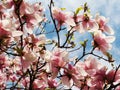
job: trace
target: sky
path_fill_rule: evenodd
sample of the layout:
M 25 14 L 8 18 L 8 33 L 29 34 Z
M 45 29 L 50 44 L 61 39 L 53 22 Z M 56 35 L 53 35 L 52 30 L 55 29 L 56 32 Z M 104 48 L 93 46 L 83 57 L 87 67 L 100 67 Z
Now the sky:
M 120 29 L 120 0 L 52 0 L 54 1 L 56 6 L 62 8 L 66 8 L 66 9 L 71 11 L 75 11 L 76 8 L 82 5 L 86 2 L 88 3 L 88 5 L 90 8 L 92 14 L 95 15 L 95 13 L 100 13 L 100 15 L 107 17 L 111 20 L 109 20 L 109 25 L 114 29 L 115 33 L 115 35 L 116 39 L 112 45 L 113 46 L 111 51 L 109 52 L 111 52 L 113 56 L 116 61 L 117 65 L 119 63 L 120 65 L 120 33 L 119 35 Z M 28 0 L 26 1 L 35 2 L 43 2 L 43 4 L 46 8 L 47 7 L 49 0 Z

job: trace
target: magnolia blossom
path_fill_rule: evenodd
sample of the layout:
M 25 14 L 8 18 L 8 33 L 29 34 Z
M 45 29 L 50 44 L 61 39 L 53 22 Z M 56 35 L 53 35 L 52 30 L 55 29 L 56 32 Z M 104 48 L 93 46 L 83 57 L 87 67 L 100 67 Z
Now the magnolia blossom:
M 28 47 L 34 52 L 36 52 L 34 53 L 38 56 L 41 56 L 42 59 L 45 55 L 45 52 L 47 52 L 43 49 L 45 49 L 45 45 L 47 41 L 47 39 L 45 35 L 44 34 L 42 35 L 36 36 L 32 34 L 29 35 L 29 36 L 25 38 L 25 40 L 24 45 Z
M 69 62 L 69 57 L 68 59 L 69 53 L 67 51 L 59 48 L 55 48 L 52 53 L 53 53 L 53 55 L 58 57 L 62 57 L 63 60 L 67 62 Z
M 98 26 L 94 19 L 91 19 L 91 15 L 90 17 L 89 14 L 84 14 L 84 15 L 80 17 L 82 22 L 81 21 L 82 27 L 80 27 L 84 30 L 88 30 L 95 29 L 97 30 Z
M 9 76 L 10 81 L 14 82 L 17 81 L 18 77 L 17 78 L 16 74 L 13 74 Z
M 8 0 L 4 2 L 3 2 L 5 7 L 8 8 L 12 8 L 13 6 L 14 10 L 14 11 L 11 11 L 13 16 L 16 20 L 16 25 L 17 23 L 20 27 L 22 25 L 19 25 L 24 23 L 25 24 L 24 27 L 25 29 L 24 32 L 25 30 L 29 33 L 33 33 L 33 30 L 35 26 L 39 24 L 39 22 L 44 21 L 45 21 L 45 19 L 43 15 L 43 12 L 44 10 L 41 4 L 42 3 L 36 3 L 32 4 L 28 3 L 25 1 L 21 0 L 21 1 Z M 19 22 L 18 15 L 19 15 L 21 19 L 21 23 Z M 17 11 L 18 10 L 15 10 L 19 7 L 19 13 L 15 11 Z M 21 5 L 18 6 L 19 3 Z
M 34 83 L 33 81 L 33 88 L 36 89 L 44 90 L 46 88 L 56 88 L 58 86 L 57 82 L 53 79 L 48 77 L 47 75 L 48 74 L 44 72 L 42 74 L 41 72 L 38 76 L 38 79 L 35 79 Z
M 86 88 L 90 87 L 91 89 L 89 89 L 91 90 L 95 90 L 93 89 L 92 88 L 93 88 L 97 89 L 95 88 L 98 87 L 102 88 L 101 85 L 103 86 L 105 80 L 106 74 L 106 70 L 107 70 L 105 66 L 104 66 L 100 63 L 94 58 L 90 56 L 88 57 L 87 58 L 84 62 L 78 62 L 75 67 L 78 73 L 79 74 L 75 76 L 81 80 L 84 80 L 83 81 L 81 81 L 81 86 L 83 83 L 87 83 L 83 86 Z M 83 82 L 84 81 L 85 78 L 86 82 Z M 99 85 L 101 86 L 98 86 Z
M 30 64 L 36 60 L 37 60 L 37 58 L 34 52 L 33 52 L 26 46 L 24 50 L 24 54 L 22 58 L 21 59 L 22 65 L 24 69 L 27 69 L 30 65 Z
M 42 3 L 38 3 L 32 4 L 32 5 L 24 1 L 22 1 L 22 3 L 20 7 L 20 14 L 22 15 L 20 15 L 24 24 L 25 21 L 26 25 L 27 29 L 26 29 L 28 33 L 31 33 L 32 32 L 32 28 L 33 30 L 35 26 L 39 24 L 39 22 L 44 21 L 45 18 L 43 16 L 43 12 L 44 10 L 41 4 Z
M 116 85 L 120 83 L 120 79 L 119 79 L 120 77 L 119 68 L 117 72 L 114 70 L 110 70 L 108 73 L 107 68 L 107 67 L 102 65 L 102 64 L 98 62 L 95 58 L 89 56 L 84 62 L 78 62 L 75 67 L 76 67 L 76 70 L 80 72 L 78 73 L 79 74 L 75 76 L 78 76 L 79 75 L 83 77 L 82 79 L 80 76 L 81 80 L 85 80 L 83 85 L 82 81 L 81 82 L 81 86 L 82 85 L 84 86 L 83 90 L 96 90 L 96 89 L 98 90 L 102 90 L 104 87 L 105 83 L 108 84 L 108 88 L 109 86 L 109 84 L 113 83 L 113 85 Z M 80 69 L 82 71 L 79 71 Z M 117 88 L 119 88 L 118 86 Z M 89 89 L 88 88 L 89 86 Z
M 93 36 L 94 41 L 93 42 L 93 46 L 95 47 L 104 53 L 111 49 L 112 47 L 111 43 L 115 40 L 115 37 L 113 36 L 106 36 L 100 31 L 96 31 Z
M 37 36 L 33 35 L 35 34 L 30 34 L 29 36 L 25 38 L 25 45 L 29 44 L 30 46 L 31 44 L 32 48 L 34 47 L 38 47 L 44 45 L 46 42 L 46 36 L 44 34 Z
M 68 53 L 66 51 L 62 50 L 59 48 L 55 48 L 55 50 L 54 50 L 52 55 L 50 64 L 51 64 L 52 73 L 52 77 L 55 78 L 57 75 L 60 69 L 64 67 L 68 62 Z
M 34 89 L 45 90 L 45 88 L 56 88 L 57 86 L 57 82 L 55 80 L 49 79 L 46 81 L 43 79 L 35 79 L 34 84 L 33 82 L 33 87 Z
M 101 32 L 106 32 L 110 34 L 114 34 L 114 33 L 113 29 L 109 26 L 107 24 L 109 20 L 108 19 L 108 18 L 103 17 L 105 16 L 100 16 L 98 13 L 95 18 L 95 19 L 99 26 L 99 30 L 103 31 Z
M 3 19 L 5 20 L 0 20 L 0 51 L 4 51 L 7 50 L 8 45 L 9 47 L 10 40 L 11 42 L 13 38 L 16 37 L 21 36 L 23 33 L 20 31 L 16 31 L 14 27 L 11 26 L 13 26 L 11 21 L 7 19 Z
M 36 89 L 45 90 L 45 89 L 47 86 L 47 82 L 45 82 L 45 81 L 41 79 L 42 80 L 36 79 L 35 80 L 33 84 L 33 88 Z
M 5 55 L 1 54 L 0 57 L 0 68 L 1 70 L 7 66 L 6 62 L 7 62 Z
M 85 77 L 86 74 L 87 72 L 87 74 L 92 76 L 92 75 L 96 74 L 96 72 L 104 66 L 100 65 L 102 64 L 100 63 L 96 60 L 97 59 L 91 56 L 89 56 L 88 58 L 87 56 L 87 60 L 86 58 L 84 62 L 79 62 L 76 64 L 76 68 L 83 68 L 85 70 L 84 74 L 82 73 Z M 86 73 L 85 73 L 85 72 L 86 72 Z
M 52 76 L 54 79 L 57 75 L 61 67 L 62 69 L 66 64 L 66 62 L 60 57 L 58 57 L 54 56 L 53 58 L 52 56 L 51 63 L 52 75 Z
M 11 32 L 4 29 L 2 23 L 0 23 L 0 40 L 1 44 L 0 42 L 0 48 L 3 49 L 3 47 L 8 45 L 10 41 Z
M 117 86 L 115 90 L 120 90 L 120 86 Z
M 108 83 L 112 83 L 112 81 L 114 85 L 119 84 L 120 82 L 120 69 L 118 69 L 117 72 L 115 70 L 111 70 L 108 72 L 106 76 Z M 116 73 L 115 74 L 115 72 L 116 72 Z
M 3 0 L 5 1 L 1 1 L 3 2 L 3 6 L 8 9 L 12 8 L 12 7 L 14 4 L 13 0 Z
M 25 77 L 25 79 L 24 77 L 22 81 L 21 79 L 21 82 L 22 86 L 26 87 L 30 86 L 29 85 L 30 80 L 29 77 Z
M 8 38 L 12 37 L 21 36 L 23 33 L 21 31 L 17 31 L 15 25 L 15 23 L 11 21 L 13 20 L 11 18 L 7 18 L 3 20 L 0 20 L 0 33 L 1 31 L 0 37 L 4 37 Z M 13 24 L 14 24 L 14 25 L 13 26 Z
M 6 81 L 7 81 L 6 74 L 4 73 L 0 70 L 0 88 L 3 89 L 4 89 Z
M 43 56 L 43 58 L 44 58 L 46 62 L 50 62 L 52 57 L 52 53 L 50 51 L 46 50 Z
M 66 24 L 72 26 L 76 25 L 75 24 L 73 19 L 71 15 L 69 14 L 71 13 L 63 12 L 61 9 L 54 7 L 52 11 L 53 17 L 56 21 L 57 19 L 57 26 L 59 30 L 61 26 Z
M 0 3 L 0 16 L 2 20 L 2 15 L 3 17 L 5 7 L 1 4 L 3 3 Z
M 89 13 L 85 13 L 82 15 L 74 15 L 73 18 L 76 25 L 73 27 L 73 30 L 76 30 L 80 32 L 81 33 L 82 33 L 88 30 L 90 31 L 93 30 L 91 31 L 96 30 L 98 30 L 98 24 L 96 22 Z
M 62 77 L 61 78 L 63 85 L 68 85 L 66 86 L 71 87 L 73 85 L 73 81 L 75 84 L 79 84 L 80 86 L 80 82 L 79 79 L 75 76 L 77 75 L 77 71 L 76 71 L 75 67 L 69 64 L 68 63 L 68 68 L 64 70 L 64 73 Z
M 96 74 L 91 77 L 91 85 L 90 83 L 91 90 L 94 89 L 92 90 L 96 89 L 100 90 L 103 89 L 106 79 L 106 73 L 107 69 L 108 68 L 104 67 L 100 69 L 96 72 Z
M 9 64 L 9 68 L 12 70 L 14 70 L 12 71 L 17 73 L 18 71 L 20 75 L 21 69 L 21 59 L 20 61 L 19 57 L 17 57 L 13 59 L 10 59 Z
M 53 79 L 48 79 L 48 86 L 51 88 L 56 88 L 58 86 L 57 82 Z

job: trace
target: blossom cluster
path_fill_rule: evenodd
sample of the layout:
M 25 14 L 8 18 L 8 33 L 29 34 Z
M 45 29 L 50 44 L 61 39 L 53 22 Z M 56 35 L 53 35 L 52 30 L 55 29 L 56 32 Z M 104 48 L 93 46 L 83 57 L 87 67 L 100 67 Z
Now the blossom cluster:
M 116 90 L 120 90 L 120 71 L 119 67 L 115 68 L 109 70 L 109 67 L 102 64 L 98 61 L 100 60 L 106 61 L 113 64 L 114 60 L 109 51 L 112 47 L 112 43 L 115 39 L 113 30 L 108 24 L 108 19 L 101 15 L 97 14 L 93 17 L 90 12 L 88 5 L 86 3 L 75 10 L 75 12 L 69 12 L 64 9 L 66 8 L 61 8 L 55 7 L 53 0 L 50 0 L 49 9 L 50 18 L 47 18 L 46 11 L 41 2 L 37 3 L 29 3 L 24 0 L 4 0 L 0 2 L 0 89 L 7 89 L 14 90 L 18 89 L 23 90 L 54 90 L 58 89 L 62 90 L 66 89 L 85 90 L 110 90 L 114 89 Z M 81 35 L 86 32 L 90 33 L 92 38 L 91 43 L 91 50 L 87 53 L 87 46 L 88 40 L 83 41 L 79 44 L 80 48 L 77 48 L 76 42 L 73 39 L 74 33 L 78 33 Z M 49 25 L 54 28 L 53 32 L 57 38 L 57 40 L 53 40 L 52 38 L 46 38 L 50 32 L 46 25 Z M 79 56 L 70 57 L 70 53 L 75 51 L 79 49 L 80 53 Z M 64 32 L 66 37 L 65 40 L 61 41 L 61 37 L 60 32 Z M 98 55 L 99 51 L 103 56 Z M 51 49 L 49 48 L 49 44 L 53 48 Z M 97 53 L 93 52 L 97 50 Z

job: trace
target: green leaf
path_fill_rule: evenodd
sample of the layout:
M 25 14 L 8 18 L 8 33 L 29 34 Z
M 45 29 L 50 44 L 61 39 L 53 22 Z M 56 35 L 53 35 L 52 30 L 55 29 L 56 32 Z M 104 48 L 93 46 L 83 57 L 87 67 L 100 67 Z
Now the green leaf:
M 88 8 L 87 12 L 90 13 L 90 9 Z
M 84 7 L 85 7 L 89 6 L 87 4 L 87 1 L 84 5 Z
M 75 38 L 73 35 L 71 39 L 72 40 L 73 40 L 74 42 Z
M 90 10 L 86 2 L 84 5 L 84 12 L 86 12 L 90 13 Z
M 83 7 L 81 6 L 77 8 L 75 12 L 76 16 L 82 9 L 83 11 Z
M 62 11 L 66 10 L 66 8 L 61 8 Z
M 82 42 L 81 40 L 80 43 L 83 47 L 84 43 L 83 40 Z
M 87 47 L 86 46 L 88 40 L 87 39 L 83 41 L 80 41 L 80 43 L 83 47 Z

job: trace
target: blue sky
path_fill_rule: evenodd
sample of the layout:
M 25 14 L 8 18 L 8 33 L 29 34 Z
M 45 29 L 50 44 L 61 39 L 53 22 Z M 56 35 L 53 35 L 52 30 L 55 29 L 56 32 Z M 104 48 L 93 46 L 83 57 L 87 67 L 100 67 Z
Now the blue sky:
M 102 15 L 106 17 L 109 17 L 110 18 L 109 25 L 114 29 L 116 38 L 115 42 L 112 44 L 113 46 L 112 50 L 110 51 L 113 55 L 113 56 L 117 63 L 118 65 L 118 61 L 120 64 L 120 59 L 119 61 L 120 57 L 120 33 L 119 35 L 120 29 L 120 0 L 53 0 L 55 1 L 55 5 L 59 7 L 66 8 L 68 10 L 74 11 L 75 9 L 81 5 L 82 5 L 86 2 L 87 2 L 90 8 L 92 14 L 94 15 L 94 14 L 99 12 Z M 44 4 L 47 8 L 48 2 L 50 0 L 31 0 L 31 2 L 37 2 L 35 1 L 39 2 L 39 1 L 43 2 L 43 6 Z

